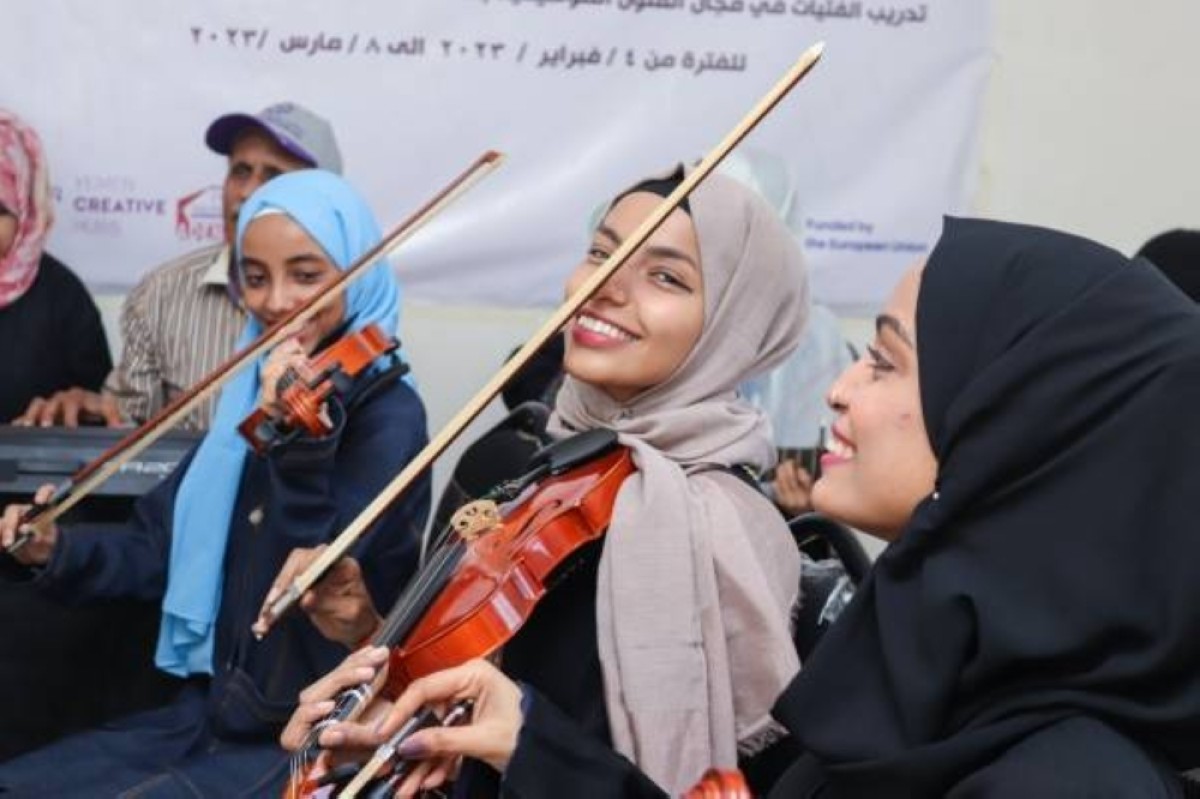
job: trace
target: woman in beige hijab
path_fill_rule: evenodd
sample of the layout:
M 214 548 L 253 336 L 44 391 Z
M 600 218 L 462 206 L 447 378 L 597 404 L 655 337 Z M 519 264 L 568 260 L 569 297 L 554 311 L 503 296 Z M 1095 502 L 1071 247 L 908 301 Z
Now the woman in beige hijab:
M 639 468 L 619 489 L 609 530 L 549 594 L 503 652 L 504 674 L 480 660 L 413 684 L 381 723 L 336 725 L 319 739 L 325 747 L 368 746 L 384 740 L 423 703 L 474 696 L 475 719 L 466 727 L 425 731 L 407 741 L 405 754 L 431 761 L 400 788 L 403 797 L 442 781 L 454 761 L 465 756 L 456 796 L 621 795 L 631 779 L 678 794 L 711 766 L 728 767 L 769 745 L 778 733 L 767 715 L 772 702 L 800 666 L 789 634 L 789 614 L 799 587 L 799 554 L 777 511 L 737 470 L 769 468 L 775 456 L 767 417 L 737 397 L 737 384 L 781 361 L 798 342 L 807 306 L 806 277 L 799 248 L 764 199 L 731 178 L 713 174 L 566 326 L 565 382 L 556 400 L 550 431 L 560 437 L 596 427 L 612 428 Z M 567 282 L 571 291 L 616 249 L 683 177 L 681 172 L 641 182 L 615 199 L 594 233 L 586 257 Z M 306 692 L 282 742 L 294 750 L 330 707 L 329 698 L 383 666 L 387 650 L 366 648 Z M 568 770 L 555 767 L 541 754 L 570 738 L 576 741 Z

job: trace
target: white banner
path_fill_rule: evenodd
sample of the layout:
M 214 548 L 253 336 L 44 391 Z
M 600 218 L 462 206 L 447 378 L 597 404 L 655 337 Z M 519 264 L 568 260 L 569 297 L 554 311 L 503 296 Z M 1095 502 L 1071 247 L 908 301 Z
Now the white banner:
M 17 0 L 6 4 L 0 44 L 8 62 L 0 103 L 29 120 L 46 140 L 59 214 L 49 248 L 95 287 L 127 287 L 161 261 L 220 236 L 220 191 L 225 161 L 205 148 L 202 135 L 213 118 L 231 111 L 253 112 L 281 99 L 300 102 L 333 121 L 345 157 L 347 177 L 366 193 L 386 229 L 406 216 L 485 149 L 507 153 L 506 166 L 402 249 L 395 262 L 411 299 L 506 305 L 550 305 L 559 300 L 563 278 L 582 255 L 589 220 L 599 203 L 636 178 L 708 151 L 813 41 L 827 41 L 826 57 L 747 142 L 741 156 L 753 162 L 768 193 L 795 195 L 787 216 L 810 254 L 816 297 L 846 312 L 868 311 L 880 301 L 903 266 L 927 251 L 940 228 L 940 215 L 965 209 L 976 173 L 976 130 L 989 59 L 989 0 L 927 0 L 921 3 L 733 0 L 206 0 Z

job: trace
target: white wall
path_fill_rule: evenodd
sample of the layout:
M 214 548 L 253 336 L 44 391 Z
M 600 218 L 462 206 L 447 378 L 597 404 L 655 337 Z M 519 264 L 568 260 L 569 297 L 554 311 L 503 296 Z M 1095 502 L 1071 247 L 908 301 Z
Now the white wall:
M 1088 235 L 1129 253 L 1155 232 L 1174 226 L 1200 227 L 1200 49 L 1194 44 L 1200 28 L 1200 0 L 1143 0 L 1137 4 L 1112 0 L 995 0 L 995 59 L 981 134 L 981 177 L 974 209 L 982 215 L 1059 227 Z M 547 311 L 409 305 L 402 333 L 430 413 L 431 431 L 446 423 L 487 379 L 511 349 L 537 328 Z M 870 319 L 848 319 L 843 321 L 848 336 L 859 345 L 874 333 Z M 102 297 L 101 302 L 116 347 L 115 317 L 120 297 Z
M 1200 1 L 1188 0 L 995 0 L 995 63 L 982 129 L 982 171 L 976 205 L 980 214 L 1068 229 L 1131 253 L 1154 233 L 1176 226 L 1200 227 L 1200 46 Z
M 994 0 L 994 59 L 981 128 L 979 181 L 973 210 L 977 215 L 1059 228 L 1090 237 L 1130 254 L 1153 235 L 1173 227 L 1200 227 L 1200 0 Z M 843 319 L 844 331 L 858 345 L 874 335 L 871 319 Z

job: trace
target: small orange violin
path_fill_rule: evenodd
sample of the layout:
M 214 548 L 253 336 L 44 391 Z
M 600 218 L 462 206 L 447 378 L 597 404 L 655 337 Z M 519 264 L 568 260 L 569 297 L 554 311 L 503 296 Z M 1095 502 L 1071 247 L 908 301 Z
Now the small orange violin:
M 333 429 L 321 412 L 323 405 L 333 395 L 343 395 L 349 391 L 353 379 L 383 355 L 394 352 L 399 346 L 397 339 L 387 336 L 377 325 L 371 324 L 359 331 L 345 336 L 317 354 L 311 364 L 315 374 L 311 380 L 303 380 L 291 369 L 279 380 L 278 401 L 283 413 L 258 408 L 239 425 L 238 430 L 260 456 L 273 446 L 305 432 L 315 437 L 326 435 Z

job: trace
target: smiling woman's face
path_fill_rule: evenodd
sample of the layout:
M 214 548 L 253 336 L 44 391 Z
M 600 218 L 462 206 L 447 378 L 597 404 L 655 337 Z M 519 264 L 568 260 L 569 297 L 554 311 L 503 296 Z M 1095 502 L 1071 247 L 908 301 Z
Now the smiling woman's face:
M 250 221 L 243 236 L 240 263 L 242 296 L 248 310 L 266 327 L 270 327 L 338 277 L 339 271 L 322 248 L 305 230 L 284 214 L 267 214 Z M 305 323 L 298 333 L 298 339 L 305 351 L 311 353 L 314 347 L 341 323 L 345 310 L 344 293 Z
M 828 401 L 837 416 L 822 460 L 822 475 L 813 488 L 812 499 L 815 509 L 854 527 L 889 540 L 896 538 L 907 524 L 916 505 L 933 491 L 938 465 L 929 442 L 921 406 L 916 343 L 915 314 L 922 264 L 906 272 L 876 322 L 877 335 L 863 357 L 846 369 L 829 390 Z
M 699 247 L 690 216 L 677 208 L 648 240 L 587 303 L 567 327 L 564 367 L 571 376 L 600 388 L 622 403 L 669 378 L 684 362 L 701 335 L 704 319 L 704 292 Z M 586 260 L 574 271 L 566 287 L 572 294 L 660 203 L 662 198 L 647 192 L 635 192 L 620 199 L 605 216 L 594 235 Z

